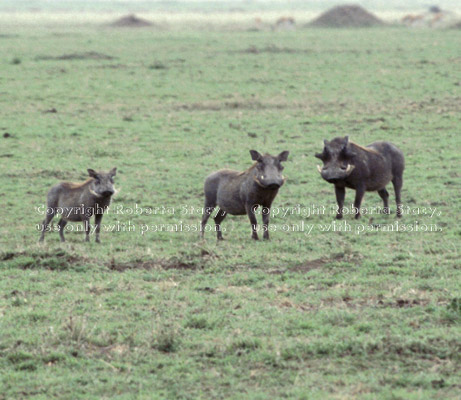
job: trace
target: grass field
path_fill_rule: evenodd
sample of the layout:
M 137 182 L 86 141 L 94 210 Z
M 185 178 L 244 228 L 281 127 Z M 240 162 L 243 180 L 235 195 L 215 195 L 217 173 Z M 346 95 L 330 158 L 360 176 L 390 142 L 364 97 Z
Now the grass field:
M 458 399 L 461 395 L 460 183 L 461 69 L 460 47 L 461 31 L 416 31 L 392 28 L 364 30 L 301 30 L 284 33 L 258 32 L 158 32 L 150 30 L 74 29 L 26 29 L 17 27 L 0 33 L 0 221 L 0 399 L 38 398 L 266 399 L 271 398 L 322 399 Z M 322 139 L 347 135 L 362 146 L 380 138 L 397 144 L 405 154 L 403 230 L 396 231 L 394 196 L 391 190 L 391 217 L 373 212 L 356 221 L 349 215 L 338 225 L 333 225 L 334 188 L 319 177 L 314 154 L 322 150 Z M 212 231 L 201 242 L 195 230 L 201 217 L 203 179 L 211 172 L 224 167 L 242 170 L 251 166 L 249 149 L 275 154 L 290 150 L 284 173 L 288 179 L 275 201 L 271 242 L 251 242 L 248 218 L 228 216 L 223 223 L 225 241 L 218 244 Z M 118 166 L 116 185 L 120 190 L 103 222 L 107 231 L 101 233 L 102 244 L 84 243 L 83 232 L 67 232 L 67 243 L 60 244 L 57 232 L 48 234 L 40 247 L 37 228 L 48 188 L 60 180 L 86 180 L 86 168 L 109 170 Z M 366 193 L 363 206 L 371 211 L 382 204 L 376 193 Z M 346 192 L 346 201 L 352 203 L 353 191 Z

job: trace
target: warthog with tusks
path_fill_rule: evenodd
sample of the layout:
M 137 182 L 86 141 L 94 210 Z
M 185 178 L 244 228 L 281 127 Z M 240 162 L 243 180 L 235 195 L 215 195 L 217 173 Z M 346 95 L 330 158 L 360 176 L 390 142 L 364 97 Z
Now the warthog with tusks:
M 61 243 L 65 241 L 64 234 L 64 229 L 68 221 L 74 222 L 82 221 L 84 225 L 86 235 L 84 240 L 89 242 L 90 224 L 90 218 L 95 214 L 96 234 L 96 242 L 99 243 L 100 230 L 103 213 L 110 204 L 111 198 L 115 191 L 113 184 L 113 178 L 116 174 L 116 168 L 114 168 L 107 173 L 103 172 L 97 172 L 92 169 L 88 169 L 89 179 L 82 183 L 62 182 L 52 187 L 49 192 L 47 198 L 47 202 L 46 217 L 42 224 L 41 230 L 40 243 L 44 240 L 45 233 L 49 228 L 49 224 L 56 214 L 60 214 L 61 218 L 58 224 Z
M 317 166 L 323 179 L 335 185 L 335 190 L 338 207 L 337 218 L 341 220 L 345 196 L 345 188 L 351 188 L 356 190 L 355 200 L 353 205 L 356 219 L 360 218 L 360 207 L 365 191 L 377 191 L 384 203 L 384 212 L 389 214 L 389 206 L 388 202 L 389 194 L 385 187 L 388 183 L 392 182 L 396 198 L 397 210 L 397 217 L 401 217 L 401 191 L 403 182 L 404 158 L 402 151 L 391 143 L 383 141 L 377 141 L 365 147 L 349 142 L 348 136 L 343 138 L 338 137 L 330 141 L 324 140 L 324 148 L 322 153 L 318 153 L 314 156 L 324 161 L 323 167 Z
M 262 155 L 254 150 L 249 150 L 253 161 L 257 161 L 250 168 L 242 172 L 226 169 L 219 170 L 206 177 L 204 188 L 205 196 L 205 204 L 203 217 L 201 223 L 201 236 L 203 237 L 206 224 L 214 208 L 219 205 L 219 210 L 214 218 L 218 240 L 223 240 L 220 224 L 227 214 L 236 215 L 248 215 L 252 228 L 252 239 L 258 240 L 257 223 L 255 212 L 260 205 L 263 209 L 262 215 L 263 225 L 263 239 L 269 239 L 269 233 L 268 229 L 270 209 L 272 203 L 277 194 L 279 189 L 284 183 L 285 179 L 282 175 L 283 167 L 280 162 L 287 160 L 289 152 L 285 150 L 275 157 L 268 154 Z

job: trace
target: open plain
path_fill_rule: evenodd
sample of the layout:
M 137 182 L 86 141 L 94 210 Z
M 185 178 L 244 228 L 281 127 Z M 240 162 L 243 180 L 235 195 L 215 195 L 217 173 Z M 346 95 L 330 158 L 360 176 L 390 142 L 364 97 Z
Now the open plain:
M 414 30 L 392 27 L 361 29 L 297 29 L 293 31 L 168 31 L 154 27 L 133 30 L 99 25 L 80 27 L 31 24 L 0 29 L 0 399 L 23 398 L 211 399 L 218 398 L 456 399 L 461 397 L 460 172 L 461 83 L 460 30 Z M 366 193 L 360 221 L 349 215 L 336 222 L 334 189 L 318 175 L 314 154 L 322 150 L 323 140 L 346 135 L 363 146 L 380 139 L 395 143 L 404 153 L 403 218 L 396 222 L 393 192 L 389 186 L 391 215 L 380 214 L 381 200 L 376 193 Z M 197 231 L 203 205 L 203 181 L 209 173 L 219 168 L 246 169 L 252 165 L 249 149 L 275 154 L 290 150 L 284 173 L 287 180 L 273 203 L 271 241 L 251 241 L 249 218 L 228 216 L 223 223 L 225 241 L 218 244 L 211 230 L 202 242 Z M 103 221 L 101 244 L 85 243 L 80 224 L 68 224 L 67 242 L 60 245 L 58 232 L 47 233 L 44 245 L 37 244 L 48 189 L 60 180 L 84 181 L 87 169 L 106 170 L 117 167 L 115 186 L 120 190 Z M 353 191 L 347 190 L 346 205 L 353 201 Z

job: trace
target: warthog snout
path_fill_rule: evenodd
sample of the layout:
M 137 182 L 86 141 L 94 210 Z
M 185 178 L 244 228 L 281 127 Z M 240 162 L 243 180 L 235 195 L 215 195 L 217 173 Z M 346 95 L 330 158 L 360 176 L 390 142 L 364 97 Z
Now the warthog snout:
M 346 178 L 347 178 L 355 167 L 349 164 L 346 165 L 336 166 L 325 166 L 321 169 L 318 165 L 318 168 L 322 177 L 322 178 L 331 183 L 337 182 Z
M 273 190 L 278 189 L 283 185 L 283 181 L 281 181 L 279 182 L 266 184 L 268 185 L 266 186 L 268 189 L 272 189 Z
M 107 197 L 112 196 L 114 194 L 114 190 L 107 190 L 103 192 L 102 195 L 102 196 Z
M 265 179 L 264 175 L 259 177 L 255 177 L 255 180 L 258 185 L 263 188 L 273 190 L 279 189 L 284 183 L 284 179 L 271 180 Z

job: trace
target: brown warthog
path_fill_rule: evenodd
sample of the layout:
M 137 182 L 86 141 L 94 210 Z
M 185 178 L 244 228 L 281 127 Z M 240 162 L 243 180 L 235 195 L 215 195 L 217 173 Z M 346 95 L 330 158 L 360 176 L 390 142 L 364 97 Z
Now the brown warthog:
M 282 175 L 283 167 L 280 162 L 287 160 L 289 152 L 285 150 L 275 157 L 267 154 L 263 155 L 254 150 L 250 150 L 251 158 L 257 162 L 247 170 L 242 172 L 226 169 L 219 170 L 206 177 L 204 188 L 205 196 L 205 204 L 203 217 L 201 223 L 201 235 L 204 236 L 205 226 L 214 208 L 219 205 L 219 210 L 214 218 L 218 240 L 223 240 L 220 224 L 228 213 L 232 215 L 242 215 L 247 214 L 250 220 L 252 228 L 252 239 L 258 240 L 257 223 L 255 212 L 260 205 L 263 209 L 262 215 L 263 225 L 263 239 L 269 239 L 269 233 L 268 228 L 271 205 L 285 179 Z
M 61 218 L 58 224 L 61 243 L 65 241 L 64 234 L 64 229 L 68 221 L 74 222 L 79 221 L 83 222 L 86 234 L 85 241 L 89 241 L 90 225 L 90 218 L 95 214 L 96 234 L 96 242 L 100 242 L 99 235 L 103 213 L 110 204 L 111 198 L 115 191 L 113 184 L 113 178 L 116 174 L 116 168 L 114 168 L 107 173 L 103 172 L 97 172 L 92 169 L 88 169 L 90 178 L 83 183 L 62 182 L 52 187 L 49 192 L 47 198 L 46 219 L 42 222 L 40 241 L 44 240 L 45 233 L 49 228 L 49 224 L 56 214 L 61 214 Z
M 388 199 L 389 195 L 385 187 L 392 180 L 396 198 L 397 210 L 397 217 L 401 217 L 401 190 L 403 182 L 404 158 L 402 151 L 391 143 L 383 141 L 377 141 L 365 147 L 349 142 L 348 136 L 343 138 L 338 137 L 330 141 L 324 140 L 324 148 L 322 153 L 318 153 L 314 156 L 324 161 L 323 167 L 317 167 L 323 179 L 335 185 L 335 190 L 338 207 L 336 218 L 341 220 L 345 196 L 345 187 L 357 190 L 354 203 L 355 219 L 360 218 L 360 207 L 365 191 L 377 191 L 384 203 L 384 213 L 389 213 Z

